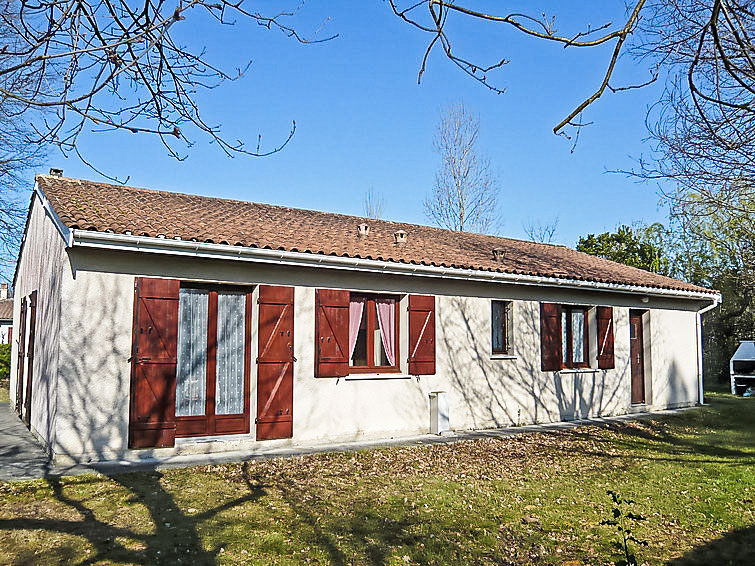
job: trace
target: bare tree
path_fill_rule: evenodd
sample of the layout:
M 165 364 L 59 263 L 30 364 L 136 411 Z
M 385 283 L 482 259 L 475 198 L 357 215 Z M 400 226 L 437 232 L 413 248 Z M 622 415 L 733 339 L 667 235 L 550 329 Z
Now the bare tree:
M 6 0 L 0 4 L 0 254 L 0 262 L 13 263 L 26 203 L 20 191 L 26 171 L 50 148 L 59 148 L 63 153 L 76 155 L 95 170 L 96 166 L 79 151 L 78 140 L 83 131 L 120 131 L 159 137 L 169 155 L 181 160 L 199 135 L 230 155 L 241 154 L 261 156 L 279 151 L 293 136 L 296 124 L 271 148 L 262 148 L 260 135 L 250 148 L 242 140 L 225 138 L 219 125 L 207 121 L 199 107 L 200 93 L 243 76 L 249 65 L 247 54 L 239 67 L 229 70 L 212 62 L 205 47 L 196 42 L 200 34 L 191 34 L 190 28 L 215 23 L 217 29 L 241 28 L 238 33 L 275 30 L 303 44 L 329 40 L 317 30 L 309 37 L 302 36 L 290 23 L 301 7 L 266 15 L 248 9 L 241 0 L 146 0 L 137 3 L 124 0 Z
M 458 44 L 458 21 L 477 22 L 560 45 L 566 48 L 593 49 L 611 45 L 600 83 L 553 128 L 555 133 L 564 135 L 569 127 L 583 127 L 582 113 L 605 93 L 640 88 L 664 76 L 667 82 L 663 95 L 649 113 L 647 120 L 654 146 L 650 156 L 640 160 L 638 168 L 627 173 L 649 180 L 667 180 L 674 189 L 664 195 L 675 216 L 686 220 L 679 223 L 681 227 L 699 225 L 700 216 L 714 211 L 727 216 L 720 222 L 732 224 L 736 237 L 755 242 L 755 227 L 750 219 L 755 217 L 755 37 L 755 0 L 631 0 L 626 3 L 625 17 L 616 24 L 608 22 L 567 32 L 558 31 L 554 16 L 532 13 L 482 12 L 469 0 L 389 0 L 394 14 L 429 37 L 420 65 L 418 80 L 422 78 L 432 51 L 437 48 L 460 69 L 497 94 L 504 91 L 495 85 L 494 72 L 506 66 L 505 41 L 500 44 L 501 53 L 465 53 Z M 623 51 L 631 62 L 644 65 L 648 72 L 647 80 L 638 84 L 618 85 L 613 77 Z M 719 230 L 704 237 L 710 239 L 724 233 Z M 728 232 L 723 240 L 732 240 Z
M 124 0 L 43 0 L 32 2 L 6 0 L 0 8 L 0 25 L 9 41 L 3 45 L 0 73 L 0 94 L 5 113 L 32 125 L 34 135 L 29 137 L 28 143 L 55 146 L 78 155 L 77 140 L 84 129 L 117 130 L 157 136 L 171 156 L 182 159 L 195 134 L 203 135 L 228 154 L 266 155 L 279 150 L 290 140 L 295 128 L 273 148 L 266 150 L 259 144 L 250 148 L 241 140 L 224 138 L 218 125 L 207 121 L 200 111 L 198 99 L 201 92 L 242 76 L 250 61 L 230 72 L 212 62 L 205 48 L 187 39 L 186 32 L 178 40 L 177 29 L 214 21 L 219 27 L 250 24 L 259 29 L 274 29 L 302 43 L 327 40 L 303 37 L 287 22 L 299 9 L 266 15 L 247 9 L 242 0 L 197 0 L 169 2 L 154 0 L 135 3 Z
M 456 231 L 485 233 L 496 227 L 498 216 L 497 206 L 499 190 L 498 183 L 493 173 L 490 162 L 479 154 L 477 147 L 480 128 L 479 117 L 465 109 L 464 104 L 456 104 L 449 107 L 442 115 L 434 141 L 434 148 L 441 158 L 441 164 L 436 174 L 435 186 L 424 202 L 426 216 L 434 223 L 441 227 Z
M 375 192 L 374 187 L 371 186 L 365 193 L 363 200 L 363 213 L 365 217 L 372 219 L 381 219 L 384 211 L 384 199 L 382 194 Z
M 633 172 L 646 179 L 664 179 L 672 181 L 673 191 L 664 194 L 677 213 L 694 214 L 707 208 L 726 210 L 734 217 L 751 217 L 755 215 L 753 187 L 755 183 L 755 33 L 755 2 L 727 0 L 666 0 L 657 2 L 653 17 L 642 24 L 642 44 L 633 50 L 639 56 L 666 65 L 670 78 L 662 99 L 648 120 L 655 144 L 651 159 L 641 160 L 639 169 Z
M 553 243 L 557 232 L 559 222 L 559 218 L 556 217 L 548 221 L 535 220 L 531 219 L 524 223 L 522 227 L 529 240 L 534 242 L 548 244 Z

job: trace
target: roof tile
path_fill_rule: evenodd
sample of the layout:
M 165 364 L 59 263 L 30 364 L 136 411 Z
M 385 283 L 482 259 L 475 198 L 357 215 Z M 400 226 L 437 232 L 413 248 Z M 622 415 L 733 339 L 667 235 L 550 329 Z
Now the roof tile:
M 63 223 L 71 228 L 149 236 L 178 237 L 182 239 L 347 257 L 372 258 L 385 261 L 469 269 L 648 287 L 714 293 L 704 288 L 579 252 L 570 248 L 479 234 L 463 233 L 423 226 L 233 200 L 158 191 L 38 174 L 37 182 Z M 408 232 L 408 242 L 400 245 L 394 244 L 394 234 L 398 229 Z M 371 229 L 368 237 L 358 237 L 357 225 L 366 221 Z M 503 249 L 501 262 L 494 259 L 493 248 Z

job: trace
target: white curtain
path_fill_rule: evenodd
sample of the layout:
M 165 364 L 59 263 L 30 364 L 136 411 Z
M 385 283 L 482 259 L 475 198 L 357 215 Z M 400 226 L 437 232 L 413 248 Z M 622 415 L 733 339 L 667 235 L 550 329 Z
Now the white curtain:
M 196 416 L 205 414 L 208 313 L 208 304 L 209 292 L 205 290 L 181 288 L 179 295 L 179 313 L 177 357 L 176 416 Z
M 216 414 L 239 414 L 244 412 L 244 369 L 245 347 L 245 304 L 246 294 L 242 292 L 218 292 L 216 375 Z
M 572 342 L 573 362 L 580 363 L 584 362 L 584 332 L 585 316 L 584 311 L 572 311 Z

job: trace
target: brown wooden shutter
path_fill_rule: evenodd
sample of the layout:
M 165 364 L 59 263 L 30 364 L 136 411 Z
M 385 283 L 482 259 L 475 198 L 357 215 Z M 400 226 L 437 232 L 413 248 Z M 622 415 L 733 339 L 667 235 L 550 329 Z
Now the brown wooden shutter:
M 132 359 L 132 375 L 130 405 L 129 448 L 165 447 L 174 445 L 175 435 L 175 404 L 179 297 L 180 281 L 171 279 L 135 278 L 135 304 Z
M 614 369 L 615 365 L 614 356 L 614 345 L 613 312 L 612 307 L 607 307 L 601 306 L 596 308 L 597 316 L 598 358 L 598 368 L 603 369 Z
M 259 285 L 259 319 L 257 373 L 257 397 L 256 440 L 291 438 L 293 434 L 293 371 L 295 359 L 294 354 L 294 287 Z
M 541 352 L 541 367 L 542 371 L 559 371 L 562 367 L 562 346 L 561 308 L 559 304 L 549 303 L 540 303 Z
M 409 355 L 408 359 L 409 365 L 409 374 L 414 375 L 434 375 L 436 371 L 435 324 L 435 296 L 409 295 Z
M 38 293 L 35 289 L 29 296 L 29 319 L 28 342 L 26 350 L 27 365 L 26 370 L 26 381 L 24 405 L 24 415 L 23 420 L 27 427 L 31 429 L 31 415 L 34 359 L 36 324 L 37 299 Z
M 349 311 L 350 291 L 338 290 L 317 289 L 316 294 L 316 358 L 315 373 L 316 377 L 342 377 L 349 375 Z
M 27 309 L 27 301 L 25 297 L 21 299 L 19 323 L 17 358 L 16 398 L 15 401 L 15 409 L 18 415 L 21 416 L 23 404 L 23 393 L 25 362 L 26 336 L 25 331 L 26 327 Z

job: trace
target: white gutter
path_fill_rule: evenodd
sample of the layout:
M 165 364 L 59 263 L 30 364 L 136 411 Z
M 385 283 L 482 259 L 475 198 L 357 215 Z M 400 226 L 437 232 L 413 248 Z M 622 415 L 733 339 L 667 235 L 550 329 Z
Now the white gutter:
M 129 251 L 211 259 L 226 259 L 300 267 L 314 267 L 328 269 L 346 269 L 363 272 L 400 275 L 416 275 L 447 279 L 510 283 L 523 285 L 544 286 L 572 289 L 591 289 L 641 295 L 649 295 L 720 302 L 720 295 L 702 292 L 654 288 L 634 285 L 563 279 L 559 278 L 411 264 L 309 253 L 266 249 L 174 239 L 139 236 L 72 229 L 69 246 L 99 249 Z
M 696 323 L 697 339 L 697 355 L 698 377 L 698 394 L 699 404 L 704 406 L 703 362 L 702 328 L 701 316 L 716 307 L 721 303 L 721 295 L 718 294 L 713 297 L 713 302 L 710 304 L 697 311 Z

